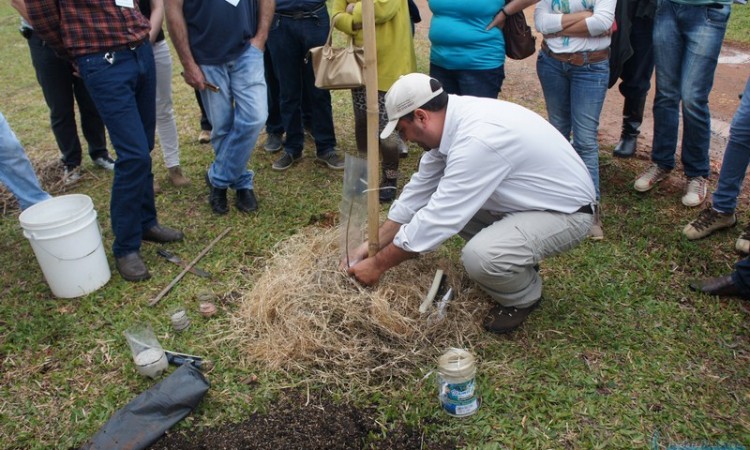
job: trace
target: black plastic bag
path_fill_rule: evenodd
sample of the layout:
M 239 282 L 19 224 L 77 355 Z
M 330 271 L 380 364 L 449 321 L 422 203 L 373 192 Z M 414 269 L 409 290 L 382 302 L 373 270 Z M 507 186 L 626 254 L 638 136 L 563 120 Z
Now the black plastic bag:
M 87 443 L 82 446 L 80 450 L 137 450 L 146 448 L 161 438 L 166 431 L 193 411 L 209 389 L 210 384 L 201 372 L 190 364 L 184 364 L 159 383 L 142 393 L 114 414 L 107 422 Z

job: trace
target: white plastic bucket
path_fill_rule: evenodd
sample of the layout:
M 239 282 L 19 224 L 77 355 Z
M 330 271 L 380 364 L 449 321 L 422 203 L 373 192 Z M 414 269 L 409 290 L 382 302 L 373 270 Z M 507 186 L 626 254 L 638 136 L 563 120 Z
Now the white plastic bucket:
M 82 194 L 73 194 L 56 197 L 36 204 L 22 212 L 19 218 L 23 230 L 23 234 L 29 241 L 52 293 L 58 298 L 72 298 L 82 296 L 97 290 L 109 281 L 111 274 L 104 250 L 95 210 L 91 198 Z

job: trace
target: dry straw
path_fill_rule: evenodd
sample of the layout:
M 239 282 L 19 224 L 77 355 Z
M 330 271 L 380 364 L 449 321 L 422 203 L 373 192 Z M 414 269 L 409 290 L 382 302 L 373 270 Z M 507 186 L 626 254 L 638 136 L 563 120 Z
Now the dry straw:
M 466 279 L 458 261 L 432 254 L 408 261 L 386 273 L 376 288 L 362 288 L 339 269 L 339 229 L 309 228 L 278 245 L 255 281 L 252 290 L 244 295 L 233 321 L 235 332 L 232 337 L 239 340 L 247 358 L 246 363 L 263 365 L 274 370 L 284 370 L 301 375 L 309 380 L 343 386 L 351 385 L 376 387 L 392 380 L 406 380 L 434 368 L 437 357 L 449 347 L 471 347 L 481 334 L 481 318 L 489 306 L 487 298 Z M 438 268 L 443 269 L 456 294 L 448 309 L 447 318 L 435 324 L 428 314 L 420 315 L 418 309 Z

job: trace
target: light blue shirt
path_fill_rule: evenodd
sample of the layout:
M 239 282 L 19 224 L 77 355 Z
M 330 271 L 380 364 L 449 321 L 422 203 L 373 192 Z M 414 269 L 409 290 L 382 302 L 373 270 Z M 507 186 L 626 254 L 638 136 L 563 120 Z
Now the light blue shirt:
M 504 64 L 505 56 L 505 46 L 502 32 L 496 26 L 485 32 L 486 27 L 505 4 L 505 0 L 429 0 L 429 6 L 433 15 L 430 26 L 429 37 L 431 44 L 430 62 L 448 70 L 483 70 L 494 69 Z

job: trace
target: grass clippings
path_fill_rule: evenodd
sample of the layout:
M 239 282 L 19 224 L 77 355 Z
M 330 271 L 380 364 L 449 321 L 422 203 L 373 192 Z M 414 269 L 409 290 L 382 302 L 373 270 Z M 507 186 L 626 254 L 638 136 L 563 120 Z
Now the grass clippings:
M 341 386 L 378 387 L 391 380 L 413 376 L 415 369 L 428 370 L 435 365 L 436 358 L 449 347 L 470 345 L 482 333 L 481 320 L 489 305 L 486 295 L 473 288 L 456 262 L 434 253 L 406 262 L 387 272 L 375 288 L 362 288 L 339 268 L 338 229 L 308 228 L 278 245 L 251 289 L 242 298 L 234 319 L 235 338 L 239 339 L 248 362 L 264 365 L 271 370 L 281 369 L 305 376 L 312 381 Z M 438 268 L 443 269 L 456 294 L 449 306 L 447 317 L 438 322 L 433 309 L 421 316 L 418 310 Z

